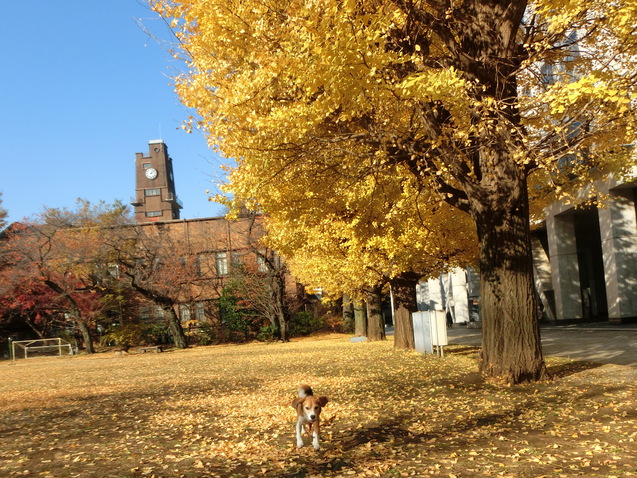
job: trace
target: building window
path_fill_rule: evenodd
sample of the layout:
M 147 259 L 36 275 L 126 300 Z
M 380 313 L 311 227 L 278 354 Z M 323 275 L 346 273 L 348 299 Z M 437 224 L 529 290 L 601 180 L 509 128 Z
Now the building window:
M 148 197 L 149 196 L 158 196 L 161 194 L 161 190 L 158 188 L 155 188 L 151 189 L 145 189 L 144 191 L 144 195 Z
M 231 251 L 231 266 L 235 268 L 239 268 L 242 266 L 243 262 L 241 254 L 237 251 L 233 251 L 232 253 Z
M 227 275 L 228 273 L 227 253 L 225 252 L 217 252 L 216 255 L 216 263 L 217 275 Z
M 164 309 L 160 306 L 155 306 L 154 313 L 154 319 L 157 321 L 164 321 L 165 319 L 165 313 Z
M 258 272 L 264 273 L 268 272 L 268 266 L 266 260 L 264 256 L 265 252 L 263 252 L 257 255 Z
M 146 213 L 146 217 L 160 217 L 163 215 L 162 212 L 163 211 L 147 211 Z
M 190 322 L 191 318 L 191 314 L 190 307 L 188 304 L 181 304 L 179 307 L 180 319 L 182 323 Z
M 150 163 L 143 163 L 143 169 L 147 169 L 151 167 L 153 165 Z
M 151 317 L 150 311 L 149 307 L 143 306 L 142 308 L 141 306 L 139 313 L 140 319 L 142 322 L 146 322 L 150 321 Z
M 189 268 L 189 270 L 193 272 L 198 278 L 202 276 L 201 254 L 195 254 L 197 255 L 190 256 L 189 259 L 184 261 L 184 266 Z
M 195 320 L 202 322 L 205 320 L 205 303 L 203 302 L 198 302 L 196 303 L 195 304 Z

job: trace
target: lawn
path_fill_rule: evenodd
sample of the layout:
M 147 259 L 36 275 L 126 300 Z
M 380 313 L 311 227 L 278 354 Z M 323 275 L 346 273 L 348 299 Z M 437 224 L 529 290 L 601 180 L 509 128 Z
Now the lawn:
M 444 358 L 394 350 L 391 343 L 351 343 L 346 336 L 332 335 L 280 344 L 224 345 L 146 354 L 105 352 L 97 355 L 0 363 L 0 476 L 85 477 L 267 477 L 436 476 L 443 477 L 502 476 L 506 477 L 637 476 L 637 369 L 628 367 L 588 364 L 550 358 L 551 382 L 502 388 L 483 382 L 478 374 L 477 348 L 448 346 Z M 322 449 L 316 453 L 306 437 L 307 447 L 296 449 L 294 437 L 295 410 L 290 406 L 299 384 L 308 382 L 317 393 L 331 398 L 321 417 L 328 422 L 323 430 Z

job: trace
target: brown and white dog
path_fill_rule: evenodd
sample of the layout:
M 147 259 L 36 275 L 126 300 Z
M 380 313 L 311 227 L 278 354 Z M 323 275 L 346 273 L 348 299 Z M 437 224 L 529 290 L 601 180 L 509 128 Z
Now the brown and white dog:
M 313 440 L 312 443 L 315 450 L 320 450 L 319 440 L 320 432 L 320 414 L 322 409 L 328 402 L 328 398 L 324 396 L 315 397 L 310 386 L 306 385 L 301 385 L 298 391 L 298 397 L 293 400 L 292 405 L 297 411 L 296 435 L 297 447 L 299 448 L 303 447 L 303 440 L 301 434 L 303 425 L 307 425 L 308 434 L 312 433 Z

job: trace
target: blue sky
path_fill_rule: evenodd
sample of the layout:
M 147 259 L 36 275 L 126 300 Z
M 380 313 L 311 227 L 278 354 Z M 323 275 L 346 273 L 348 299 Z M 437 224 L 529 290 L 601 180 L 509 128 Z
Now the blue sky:
M 207 200 L 206 189 L 216 190 L 215 186 L 223 177 L 218 165 L 227 161 L 208 149 L 204 137 L 198 133 L 188 134 L 179 128 L 190 112 L 179 102 L 170 80 L 184 65 L 170 56 L 167 47 L 145 33 L 138 23 L 163 40 L 171 40 L 166 27 L 142 0 L 21 0 L 3 4 L 3 65 L 0 77 L 0 187 L 3 208 L 9 212 L 9 223 L 41 212 L 44 207 L 73 208 L 78 197 L 92 202 L 122 200 L 128 203 L 135 192 L 134 161 L 136 152 L 148 153 L 148 141 L 163 138 L 173 159 L 177 194 L 183 203 L 182 218 L 210 217 L 222 214 L 222 207 Z

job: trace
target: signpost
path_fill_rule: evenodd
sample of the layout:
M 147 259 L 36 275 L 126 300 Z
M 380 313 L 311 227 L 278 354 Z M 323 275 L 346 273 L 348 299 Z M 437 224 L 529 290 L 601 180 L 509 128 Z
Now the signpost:
M 426 311 L 413 312 L 412 317 L 414 329 L 415 350 L 421 353 L 437 353 L 440 357 L 444 356 L 443 346 L 448 345 L 446 325 L 446 315 L 444 311 L 440 310 L 430 310 Z

